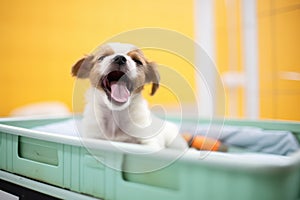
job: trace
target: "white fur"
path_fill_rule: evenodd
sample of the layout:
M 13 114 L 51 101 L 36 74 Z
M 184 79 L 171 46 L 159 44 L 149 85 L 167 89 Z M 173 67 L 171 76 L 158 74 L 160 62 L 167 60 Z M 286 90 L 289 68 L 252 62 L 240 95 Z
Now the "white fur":
M 139 143 L 153 147 L 157 149 L 161 149 L 167 147 L 182 149 L 187 148 L 187 144 L 183 138 L 179 135 L 179 131 L 177 126 L 169 122 L 159 119 L 151 114 L 146 101 L 140 93 L 136 94 L 131 94 L 127 102 L 120 105 L 117 105 L 109 101 L 105 92 L 94 87 L 92 87 L 87 91 L 86 98 L 87 104 L 85 108 L 83 119 L 83 137 L 103 139 L 126 142 Z M 127 66 L 129 70 L 128 76 L 135 77 L 137 72 L 135 63 L 126 53 L 137 48 L 132 45 L 128 44 L 112 43 L 108 45 L 114 50 L 115 54 L 105 57 L 101 62 L 96 64 L 97 69 L 98 68 L 101 75 L 105 74 L 109 71 L 108 66 L 110 65 L 112 58 L 119 54 L 127 57 Z
M 134 45 L 125 43 L 110 43 L 108 44 L 116 54 L 121 53 L 126 54 L 132 50 L 137 48 Z
M 149 145 L 157 149 L 161 149 L 167 147 L 181 149 L 187 148 L 187 144 L 178 133 L 179 131 L 177 126 L 169 122 L 163 121 L 150 114 L 147 103 L 140 94 L 133 97 L 129 106 L 123 109 L 113 109 L 112 111 L 105 101 L 106 97 L 105 93 L 94 88 L 90 88 L 86 94 L 87 104 L 85 108 L 83 120 L 83 137 L 103 139 L 117 141 L 135 142 L 132 137 L 136 137 L 138 142 L 142 144 Z

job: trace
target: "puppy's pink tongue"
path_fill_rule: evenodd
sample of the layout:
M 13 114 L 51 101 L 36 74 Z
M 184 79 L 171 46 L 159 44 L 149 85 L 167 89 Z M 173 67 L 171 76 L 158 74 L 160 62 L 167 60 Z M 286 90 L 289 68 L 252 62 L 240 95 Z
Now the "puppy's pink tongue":
M 125 103 L 128 99 L 130 95 L 130 93 L 126 86 L 126 83 L 124 82 L 118 81 L 120 82 L 115 82 L 111 84 L 111 97 L 116 101 L 120 103 Z

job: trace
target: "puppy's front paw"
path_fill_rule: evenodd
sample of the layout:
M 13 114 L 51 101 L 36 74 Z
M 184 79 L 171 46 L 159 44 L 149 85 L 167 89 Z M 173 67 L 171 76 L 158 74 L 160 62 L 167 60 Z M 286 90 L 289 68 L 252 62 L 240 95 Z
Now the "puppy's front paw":
M 146 139 L 148 140 L 143 140 L 142 139 L 141 144 L 146 146 L 154 150 L 154 151 L 158 151 L 163 149 L 165 148 L 164 144 L 161 143 L 163 142 L 156 140 L 158 139 Z
M 173 141 L 167 144 L 169 148 L 182 149 L 180 150 L 188 149 L 188 145 L 186 141 L 185 142 L 184 138 L 179 134 L 172 140 Z

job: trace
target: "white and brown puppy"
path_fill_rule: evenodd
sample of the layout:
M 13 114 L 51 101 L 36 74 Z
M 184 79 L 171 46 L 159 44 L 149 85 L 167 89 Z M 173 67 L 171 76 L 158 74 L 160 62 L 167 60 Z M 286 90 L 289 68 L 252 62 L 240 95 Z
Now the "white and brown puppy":
M 187 144 L 183 138 L 178 134 L 178 129 L 174 124 L 159 119 L 153 116 L 150 111 L 146 100 L 142 97 L 141 92 L 145 84 L 152 83 L 152 89 L 150 94 L 154 95 L 159 86 L 160 77 L 155 63 L 148 61 L 141 50 L 131 44 L 113 43 L 109 43 L 101 46 L 91 54 L 79 60 L 72 68 L 72 75 L 81 78 L 89 78 L 92 87 L 87 91 L 86 97 L 87 103 L 85 109 L 83 119 L 83 137 L 104 139 L 116 141 L 144 144 L 160 149 L 167 147 L 181 149 L 187 148 Z

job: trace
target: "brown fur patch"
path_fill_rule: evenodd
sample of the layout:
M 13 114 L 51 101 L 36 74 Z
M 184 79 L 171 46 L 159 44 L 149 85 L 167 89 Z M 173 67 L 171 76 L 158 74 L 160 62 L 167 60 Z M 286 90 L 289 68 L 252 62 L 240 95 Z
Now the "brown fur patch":
M 142 51 L 138 49 L 135 49 L 126 54 L 129 56 L 134 60 L 138 60 L 143 64 L 143 68 L 139 68 L 138 70 L 140 70 L 142 69 L 145 75 L 145 77 L 141 78 L 143 77 L 137 78 L 140 79 L 136 82 L 139 82 L 140 85 L 143 79 L 145 85 L 145 83 L 151 83 L 152 81 L 152 87 L 150 95 L 153 96 L 156 92 L 159 87 L 159 83 L 160 79 L 159 72 L 158 72 L 156 63 L 152 62 L 149 62 L 145 57 Z M 136 92 L 140 92 L 143 88 L 144 87 L 140 87 L 136 89 Z
M 145 74 L 146 76 L 146 82 L 152 82 L 152 89 L 150 95 L 153 96 L 156 92 L 159 87 L 160 77 L 159 73 L 157 69 L 157 64 L 153 62 L 149 62 L 147 65 L 147 70 Z
M 111 47 L 110 47 L 107 45 L 102 45 L 93 52 L 92 54 L 78 60 L 73 66 L 71 72 L 72 76 L 76 76 L 79 78 L 88 78 L 93 67 L 99 57 L 104 56 L 106 56 L 114 54 L 114 52 Z
M 140 50 L 136 49 L 134 50 L 133 50 L 126 54 L 129 56 L 134 60 L 137 60 L 139 61 L 144 65 L 148 64 L 147 63 L 147 61 L 143 54 Z
M 81 66 L 85 59 L 86 58 L 82 58 L 76 62 L 73 66 L 71 70 L 72 77 L 73 76 L 77 76 L 79 70 Z
M 94 57 L 93 55 L 89 55 L 89 56 L 83 58 L 76 62 L 74 66 L 73 65 L 72 70 L 71 72 L 73 76 L 77 76 L 79 78 L 88 78 L 89 76 L 90 71 L 94 64 L 94 60 L 93 62 Z
M 92 85 L 98 89 L 103 90 L 103 88 L 101 86 L 101 75 L 97 68 L 92 68 L 90 74 L 90 79 L 91 85 Z M 111 47 L 107 45 L 103 45 L 99 47 L 98 47 L 94 53 L 94 54 L 97 60 L 98 59 L 102 56 L 107 56 L 111 55 L 115 53 Z

